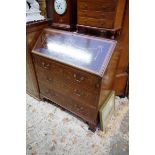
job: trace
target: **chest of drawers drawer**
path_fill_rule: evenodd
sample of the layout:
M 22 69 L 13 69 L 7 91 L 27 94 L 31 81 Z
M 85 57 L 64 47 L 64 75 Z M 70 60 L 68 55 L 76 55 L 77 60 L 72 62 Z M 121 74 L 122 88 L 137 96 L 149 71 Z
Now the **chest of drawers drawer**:
M 62 77 L 63 71 L 63 70 L 60 64 L 54 62 L 46 58 L 34 55 L 33 58 L 35 64 L 38 68 L 40 71 L 41 72 L 48 71 L 51 76 L 55 77 L 59 78 L 57 77 Z
M 102 1 L 104 2 L 98 1 L 94 1 L 88 2 L 89 1 L 87 0 L 87 3 L 86 1 L 85 1 L 80 2 L 79 0 L 78 5 L 78 11 L 81 10 L 97 11 L 108 12 L 114 12 L 116 8 L 116 3 L 111 3 L 110 1 L 106 2 Z
M 52 68 L 51 69 L 52 65 L 51 61 L 43 57 L 35 55 L 33 55 L 33 60 L 34 64 L 39 66 L 40 67 L 46 70 L 51 70 Z
M 63 87 L 63 80 L 61 74 L 62 76 L 62 73 L 60 69 L 59 74 L 57 73 L 56 75 L 54 71 L 52 72 L 53 71 L 48 71 L 42 68 L 37 65 L 35 65 L 35 69 L 36 67 L 37 73 L 36 71 L 39 87 L 40 85 L 40 83 L 45 83 L 43 84 L 47 85 L 48 88 L 52 88 L 56 90 L 61 90 Z
M 88 105 L 92 107 L 97 108 L 97 106 L 98 100 L 97 100 L 99 96 L 99 93 L 98 93 L 94 91 L 95 92 L 88 91 L 90 90 L 86 88 L 84 89 L 79 86 L 75 85 L 70 85 L 64 84 L 63 87 L 63 92 L 64 92 L 66 96 L 70 96 L 70 97 L 78 102 L 82 103 L 86 105 Z
M 113 20 L 107 19 L 109 20 L 103 19 L 90 18 L 84 17 L 79 17 L 78 19 L 78 23 L 82 25 L 88 25 L 94 27 L 102 27 L 100 28 L 104 27 L 107 28 L 112 26 L 113 24 Z
M 81 10 L 80 10 L 78 14 L 79 14 L 79 17 L 81 17 L 93 18 L 98 19 L 108 19 L 106 20 L 110 19 L 112 19 L 110 20 L 114 19 L 115 13 L 113 12 L 109 12 L 95 11 Z
M 97 116 L 98 110 L 89 106 L 88 106 L 84 104 L 80 104 L 82 103 L 78 102 L 70 97 L 66 98 L 68 97 L 65 97 L 65 101 L 66 99 L 68 104 L 67 106 L 68 110 L 72 111 L 72 112 L 81 117 L 86 119 L 87 120 L 91 122 L 95 122 Z
M 65 83 L 69 85 L 73 85 L 77 86 L 76 85 L 86 89 L 87 88 L 91 91 L 92 89 L 93 93 L 95 89 L 97 92 L 100 88 L 99 89 L 100 82 L 100 78 L 92 74 L 91 74 L 84 72 L 81 71 L 76 69 L 72 68 L 65 67 L 63 71 L 64 81 L 67 82 Z
M 64 95 L 57 91 L 51 88 L 47 85 L 47 82 L 46 84 L 43 82 L 39 82 L 40 92 L 40 94 L 46 98 L 47 98 L 52 101 L 64 107 L 66 107 L 67 103 L 66 101 L 65 103 Z

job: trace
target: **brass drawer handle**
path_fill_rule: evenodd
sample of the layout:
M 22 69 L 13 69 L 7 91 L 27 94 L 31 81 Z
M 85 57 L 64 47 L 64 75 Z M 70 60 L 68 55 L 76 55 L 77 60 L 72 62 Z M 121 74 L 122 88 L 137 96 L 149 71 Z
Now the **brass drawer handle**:
M 85 9 L 87 9 L 88 5 L 86 4 L 84 4 L 83 7 Z
M 49 95 L 51 97 L 55 97 L 56 96 L 55 92 L 50 91 L 49 89 L 46 89 L 45 93 Z
M 52 78 L 47 77 L 47 81 L 52 81 Z
M 107 6 L 103 6 L 100 8 L 105 9 L 107 8 Z
M 106 24 L 103 22 L 101 22 L 101 26 L 104 26 Z
M 102 13 L 102 17 L 105 17 L 105 13 Z
M 77 82 L 80 82 L 84 80 L 84 77 L 81 77 L 78 79 L 76 74 L 74 74 L 74 77 Z
M 96 84 L 96 88 L 99 88 L 101 86 L 98 84 Z
M 42 64 L 43 68 L 48 69 L 50 65 L 49 64 L 45 64 L 45 62 L 42 62 Z
M 81 92 L 76 89 L 74 89 L 74 93 L 75 95 L 80 97 L 82 94 L 83 93 L 79 93 Z
M 81 90 L 74 89 L 74 93 L 75 95 L 80 97 L 83 96 L 88 97 L 88 94 L 84 94 L 86 93 L 79 91 Z
M 79 111 L 85 109 L 83 107 L 79 107 L 79 106 L 75 104 L 76 105 L 74 105 L 78 112 Z
M 81 107 L 80 110 L 83 110 L 83 107 Z

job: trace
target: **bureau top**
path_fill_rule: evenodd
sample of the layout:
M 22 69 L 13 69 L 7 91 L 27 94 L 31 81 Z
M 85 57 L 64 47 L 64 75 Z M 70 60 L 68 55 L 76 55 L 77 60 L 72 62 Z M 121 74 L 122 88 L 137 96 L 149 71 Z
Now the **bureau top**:
M 78 34 L 76 33 L 57 30 L 51 29 L 44 29 L 43 33 L 42 33 L 38 39 L 34 48 L 33 49 L 32 53 L 51 59 L 70 66 L 75 67 L 82 70 L 98 75 L 102 77 L 111 57 L 114 51 L 114 49 L 116 45 L 116 41 L 100 38 L 84 35 Z

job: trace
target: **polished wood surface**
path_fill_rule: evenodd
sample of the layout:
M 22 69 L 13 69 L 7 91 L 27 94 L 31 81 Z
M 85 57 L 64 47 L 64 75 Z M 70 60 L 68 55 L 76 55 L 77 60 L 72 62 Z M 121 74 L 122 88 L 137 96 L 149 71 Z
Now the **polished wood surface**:
M 75 33 L 68 32 L 57 30 L 45 29 L 41 36 L 39 38 L 32 52 L 33 58 L 34 63 L 39 86 L 40 94 L 41 98 L 45 98 L 50 100 L 61 106 L 66 109 L 75 114 L 87 122 L 89 123 L 90 129 L 95 130 L 97 126 L 99 121 L 98 116 L 99 107 L 103 104 L 103 100 L 109 95 L 105 92 L 112 90 L 113 86 L 118 59 L 118 52 L 114 52 L 114 48 L 117 42 L 101 38 L 92 37 Z M 72 49 L 69 53 L 73 53 L 74 57 L 78 57 L 78 55 L 81 51 L 75 49 L 83 49 L 81 54 L 86 52 L 87 53 L 92 54 L 92 49 L 96 52 L 92 46 L 96 47 L 100 46 L 101 56 L 103 61 L 102 63 L 96 58 L 95 64 L 101 68 L 105 70 L 100 75 L 94 68 L 91 72 L 87 69 L 89 65 L 84 67 L 79 65 L 79 60 L 74 60 L 74 63 L 68 61 L 67 55 L 63 55 L 60 49 L 61 57 L 60 56 L 58 60 L 58 55 L 54 55 L 57 46 L 50 46 L 47 44 L 55 42 L 61 42 L 61 48 L 63 48 L 63 44 L 72 46 L 77 48 L 69 48 Z M 109 42 L 111 46 L 105 46 Z M 74 41 L 76 41 L 77 46 L 75 46 Z M 66 53 L 65 49 L 63 53 Z M 101 46 L 106 47 L 105 49 Z M 81 64 L 83 64 L 81 59 Z
M 67 4 L 67 8 L 66 12 L 62 15 L 57 14 L 54 8 L 54 0 L 46 0 L 47 2 L 47 16 L 53 19 L 53 24 L 52 22 L 51 27 L 58 29 L 67 30 L 72 31 L 76 29 L 77 17 L 77 0 L 66 0 Z
M 97 35 L 96 33 L 97 36 L 99 32 L 99 35 L 114 38 L 117 33 L 119 33 L 120 30 L 122 26 L 122 22 L 124 13 L 124 11 L 126 0 L 83 0 L 78 0 L 77 7 L 78 8 L 77 13 L 77 28 L 79 33 L 85 33 L 85 34 L 90 32 L 91 34 L 91 30 L 96 31 Z
M 27 23 L 26 28 L 26 90 L 28 94 L 38 99 L 40 98 L 39 95 L 38 83 L 37 82 L 35 73 L 33 61 L 32 60 L 31 51 L 33 48 L 34 44 L 35 44 L 37 39 L 41 33 L 43 28 L 48 27 L 48 20 L 44 20 L 44 21 L 35 22 L 31 22 Z

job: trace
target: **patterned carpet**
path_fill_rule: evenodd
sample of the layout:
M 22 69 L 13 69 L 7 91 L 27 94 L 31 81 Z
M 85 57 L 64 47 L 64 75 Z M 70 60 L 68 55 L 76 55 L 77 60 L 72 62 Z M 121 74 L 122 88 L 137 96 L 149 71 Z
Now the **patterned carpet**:
M 88 128 L 87 124 L 86 124 L 81 120 L 51 104 L 47 102 L 38 101 L 28 95 L 26 100 L 27 106 L 27 132 L 26 130 L 27 144 L 26 148 L 27 152 L 27 155 L 129 155 L 129 145 L 128 141 L 129 137 L 128 131 L 129 125 L 128 126 L 129 117 L 128 110 L 129 112 L 128 103 L 128 98 L 122 98 L 116 97 L 115 102 L 115 112 L 108 124 L 106 132 L 103 132 L 98 129 L 95 133 L 91 132 Z

